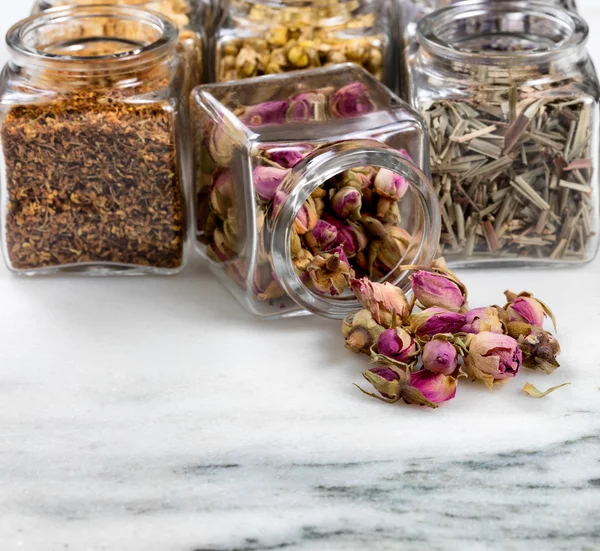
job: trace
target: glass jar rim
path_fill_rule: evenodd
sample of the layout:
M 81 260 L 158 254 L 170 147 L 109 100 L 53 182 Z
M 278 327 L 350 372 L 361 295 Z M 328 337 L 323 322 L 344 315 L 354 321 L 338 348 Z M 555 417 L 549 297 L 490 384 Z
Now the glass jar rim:
M 20 21 L 11 27 L 6 36 L 6 44 L 12 60 L 19 66 L 33 66 L 85 73 L 110 64 L 110 70 L 115 72 L 119 68 L 138 66 L 146 62 L 158 60 L 171 55 L 175 50 L 179 33 L 177 26 L 168 18 L 158 13 L 140 8 L 121 5 L 99 5 L 79 6 L 56 7 L 30 16 Z M 75 20 L 93 19 L 97 17 L 103 17 L 142 24 L 156 31 L 156 38 L 150 42 L 122 52 L 92 56 L 55 54 L 49 53 L 27 44 L 26 37 L 44 26 Z
M 361 307 L 356 297 L 332 297 L 316 293 L 308 288 L 297 275 L 292 262 L 291 243 L 291 231 L 298 212 L 312 192 L 334 175 L 359 166 L 372 166 L 388 169 L 408 179 L 411 190 L 423 212 L 423 218 L 420 241 L 410 264 L 429 264 L 433 259 L 438 246 L 441 230 L 441 217 L 436 193 L 430 180 L 424 172 L 399 152 L 376 140 L 362 139 L 353 139 L 334 143 L 318 149 L 293 168 L 280 189 L 290 193 L 277 213 L 273 224 L 271 240 L 272 267 L 278 281 L 288 296 L 304 309 L 321 316 L 336 319 L 344 318 Z M 405 272 L 393 281 L 394 286 L 404 284 L 404 292 L 409 290 L 409 272 Z
M 518 66 L 549 62 L 561 57 L 576 53 L 586 44 L 589 32 L 589 26 L 578 14 L 556 7 L 520 0 L 513 0 L 486 4 L 473 0 L 468 0 L 431 13 L 422 18 L 417 25 L 417 39 L 421 47 L 432 55 L 454 62 L 469 63 L 475 65 Z M 477 51 L 462 49 L 451 44 L 440 36 L 441 30 L 447 30 L 450 25 L 458 23 L 463 20 L 470 20 L 486 14 L 503 14 L 513 12 L 518 13 L 522 16 L 535 16 L 545 18 L 565 30 L 566 38 L 551 46 L 533 51 Z

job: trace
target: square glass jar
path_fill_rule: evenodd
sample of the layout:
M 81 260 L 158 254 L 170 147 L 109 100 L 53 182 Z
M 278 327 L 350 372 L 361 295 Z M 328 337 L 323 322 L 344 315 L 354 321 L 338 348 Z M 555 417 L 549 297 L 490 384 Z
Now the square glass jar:
M 323 289 L 319 262 L 329 260 L 328 268 L 337 275 L 338 261 L 328 258 L 336 254 L 358 275 L 368 275 L 376 280 L 391 282 L 408 289 L 408 273 L 399 267 L 408 263 L 426 263 L 432 260 L 438 243 L 440 220 L 435 194 L 428 177 L 428 135 L 421 117 L 364 70 L 352 64 L 328 68 L 199 87 L 194 91 L 191 106 L 194 131 L 196 200 L 196 238 L 199 252 L 209 259 L 211 269 L 249 311 L 261 317 L 274 318 L 310 312 L 341 319 L 358 306 L 353 296 L 343 288 Z
M 406 58 L 410 73 L 410 93 L 413 104 L 424 116 L 430 128 L 432 178 L 440 200 L 444 225 L 441 242 L 442 254 L 454 265 L 474 266 L 497 265 L 557 265 L 587 262 L 594 258 L 598 249 L 599 211 L 599 111 L 600 89 L 595 69 L 585 48 L 588 32 L 587 25 L 576 13 L 538 3 L 518 1 L 490 4 L 459 4 L 433 13 L 420 20 L 417 29 L 418 49 Z
M 187 221 L 181 129 L 184 123 L 182 104 L 183 71 L 177 51 L 178 30 L 170 20 L 154 12 L 121 6 L 63 7 L 36 14 L 15 25 L 7 34 L 10 62 L 2 72 L 0 119 L 3 248 L 5 261 L 12 271 L 28 275 L 60 273 L 95 275 L 176 273 L 185 265 Z

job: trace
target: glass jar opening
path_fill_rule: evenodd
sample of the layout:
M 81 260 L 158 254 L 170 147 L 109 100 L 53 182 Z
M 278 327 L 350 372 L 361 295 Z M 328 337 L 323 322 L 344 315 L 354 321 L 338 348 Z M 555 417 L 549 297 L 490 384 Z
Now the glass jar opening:
M 352 277 L 368 277 L 374 281 L 387 282 L 399 286 L 407 293 L 410 288 L 409 273 L 399 267 L 408 264 L 429 264 L 435 256 L 440 234 L 440 217 L 435 192 L 427 176 L 402 153 L 378 142 L 369 140 L 348 140 L 327 146 L 316 151 L 294 167 L 281 186 L 281 198 L 275 201 L 276 214 L 273 224 L 271 238 L 272 267 L 276 280 L 290 298 L 305 310 L 326 317 L 338 319 L 345 317 L 361 306 L 346 285 Z M 389 186 L 400 186 L 402 190 L 399 195 L 390 195 L 382 201 L 380 191 L 391 190 Z M 353 203 L 352 192 L 361 187 L 362 206 L 358 207 Z M 388 219 L 375 211 L 382 203 L 391 211 Z M 329 206 L 323 211 L 318 202 L 322 196 Z
M 158 14 L 134 7 L 99 5 L 55 8 L 32 16 L 18 23 L 9 30 L 6 41 L 13 61 L 20 66 L 33 67 L 83 73 L 105 68 L 112 73 L 134 66 L 157 62 L 173 54 L 178 36 L 178 30 L 170 20 Z
M 417 38 L 422 47 L 429 53 L 448 60 L 482 65 L 511 66 L 548 62 L 560 57 L 579 52 L 587 40 L 588 32 L 587 24 L 577 15 L 559 8 L 521 1 L 510 1 L 485 4 L 469 3 L 452 6 L 426 16 L 418 24 Z

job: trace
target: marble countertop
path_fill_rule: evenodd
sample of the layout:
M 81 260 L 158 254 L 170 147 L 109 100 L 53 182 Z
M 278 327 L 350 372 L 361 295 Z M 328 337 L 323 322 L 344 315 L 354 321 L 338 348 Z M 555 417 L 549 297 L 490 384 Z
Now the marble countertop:
M 434 411 L 399 405 L 390 407 L 361 395 L 351 383 L 359 383 L 366 360 L 343 350 L 338 322 L 310 317 L 263 323 L 246 314 L 197 260 L 177 279 L 19 279 L 0 269 L 0 551 L 253 551 L 406 550 L 451 551 L 600 550 L 600 364 L 598 351 L 600 320 L 600 260 L 580 269 L 461 271 L 473 305 L 501 302 L 504 289 L 533 291 L 551 305 L 558 317 L 563 367 L 550 377 L 524 370 L 516 380 L 491 392 L 478 385 L 461 384 L 457 399 Z M 566 381 L 573 383 L 540 401 L 527 396 L 519 390 L 528 381 L 543 389 Z M 600 6 L 593 0 L 579 2 L 593 29 L 600 29 Z M 2 26 L 26 13 L 26 6 L 5 7 Z M 600 37 L 592 34 L 592 47 L 600 56 Z

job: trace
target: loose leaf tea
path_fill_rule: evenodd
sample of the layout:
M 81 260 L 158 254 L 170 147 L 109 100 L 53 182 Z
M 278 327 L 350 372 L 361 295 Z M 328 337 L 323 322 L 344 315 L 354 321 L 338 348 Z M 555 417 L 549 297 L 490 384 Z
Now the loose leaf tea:
M 170 269 L 181 267 L 185 228 L 183 199 L 175 145 L 174 113 L 167 103 L 126 104 L 92 92 L 79 92 L 53 101 L 12 107 L 3 123 L 1 131 L 6 173 L 6 215 L 5 228 L 6 252 L 13 269 L 26 270 L 91 263 L 128 265 Z
M 594 108 L 580 95 L 577 82 L 559 81 L 553 84 L 512 86 L 494 83 L 475 91 L 469 99 L 432 101 L 422 110 L 431 130 L 431 165 L 433 178 L 440 200 L 443 222 L 442 253 L 450 259 L 487 258 L 553 259 L 569 261 L 586 260 L 594 236 L 595 214 L 592 199 L 592 186 L 596 178 L 593 147 Z

